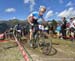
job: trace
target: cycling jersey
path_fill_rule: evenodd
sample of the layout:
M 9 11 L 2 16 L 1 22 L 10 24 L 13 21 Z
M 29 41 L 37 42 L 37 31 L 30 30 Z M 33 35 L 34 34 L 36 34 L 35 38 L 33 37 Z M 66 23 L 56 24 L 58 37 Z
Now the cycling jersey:
M 40 23 L 38 20 L 43 18 L 43 16 L 41 16 L 40 17 L 39 12 L 33 12 L 28 16 L 32 16 L 33 18 L 32 24 L 33 23 L 35 24 Z

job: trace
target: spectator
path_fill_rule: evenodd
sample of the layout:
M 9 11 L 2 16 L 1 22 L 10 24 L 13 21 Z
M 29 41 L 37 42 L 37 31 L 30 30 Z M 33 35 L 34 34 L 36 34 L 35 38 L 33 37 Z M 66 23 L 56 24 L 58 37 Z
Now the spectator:
M 69 32 L 70 27 L 69 29 L 70 24 L 69 21 L 66 25 L 66 34 L 67 40 L 70 36 L 69 37 L 70 34 L 70 30 Z
M 15 24 L 14 30 L 15 30 L 14 34 L 17 35 L 17 33 L 21 33 L 19 34 L 22 35 L 22 33 L 21 29 L 22 31 L 21 26 L 22 25 L 18 24 L 16 26 Z
M 63 22 L 61 28 L 62 38 L 65 39 L 66 39 L 66 26 L 67 22 L 65 17 L 63 17 L 62 20 Z
M 60 39 L 61 33 L 61 25 L 62 24 L 58 23 L 56 29 L 57 37 L 59 37 Z
M 70 18 L 70 27 L 69 25 L 70 31 L 70 36 L 71 42 L 74 38 L 74 34 L 75 28 L 75 22 L 74 18 Z
M 46 33 L 49 34 L 49 27 L 47 23 L 44 27 Z

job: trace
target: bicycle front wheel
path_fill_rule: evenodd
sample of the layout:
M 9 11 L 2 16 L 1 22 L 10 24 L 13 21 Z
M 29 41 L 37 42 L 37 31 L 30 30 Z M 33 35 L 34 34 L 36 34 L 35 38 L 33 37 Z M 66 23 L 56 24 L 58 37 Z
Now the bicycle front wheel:
M 52 45 L 52 40 L 48 41 L 50 42 L 45 42 L 45 43 L 42 50 L 44 54 L 49 55 L 51 53 Z

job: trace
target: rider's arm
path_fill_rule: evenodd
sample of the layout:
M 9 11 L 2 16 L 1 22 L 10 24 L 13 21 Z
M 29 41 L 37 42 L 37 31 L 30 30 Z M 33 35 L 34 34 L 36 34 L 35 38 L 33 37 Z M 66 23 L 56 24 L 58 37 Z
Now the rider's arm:
M 33 17 L 31 14 L 29 17 L 28 15 L 27 21 L 28 19 L 28 23 L 32 25 Z

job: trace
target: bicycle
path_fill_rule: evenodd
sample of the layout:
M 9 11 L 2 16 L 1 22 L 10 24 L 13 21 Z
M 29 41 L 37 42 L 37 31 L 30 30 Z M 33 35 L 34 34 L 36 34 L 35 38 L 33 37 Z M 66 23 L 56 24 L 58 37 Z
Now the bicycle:
M 50 51 L 51 53 L 52 45 L 52 41 L 51 38 L 49 42 L 46 42 L 46 37 L 45 39 L 46 34 L 45 36 L 44 31 L 41 31 L 41 32 L 38 30 L 37 29 L 38 26 L 36 25 L 34 25 L 33 32 L 33 38 L 30 42 L 30 47 L 34 48 L 38 48 L 41 49 L 42 53 L 47 54 L 45 55 L 49 55 Z

